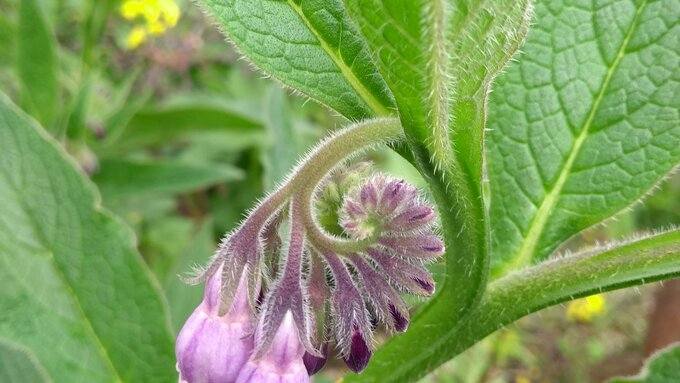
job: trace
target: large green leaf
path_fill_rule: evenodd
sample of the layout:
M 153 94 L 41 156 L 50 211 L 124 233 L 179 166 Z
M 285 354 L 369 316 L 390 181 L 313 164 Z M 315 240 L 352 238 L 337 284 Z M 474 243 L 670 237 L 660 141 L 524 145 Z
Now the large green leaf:
M 341 0 L 290 0 L 284 1 L 262 0 L 201 0 L 201 2 L 214 17 L 239 50 L 256 65 L 289 86 L 336 110 L 349 119 L 358 120 L 372 116 L 389 114 L 392 103 L 391 96 L 373 63 L 360 35 L 348 17 Z
M 21 0 L 19 8 L 19 25 L 17 34 L 18 42 L 17 70 L 21 81 L 22 104 L 27 112 L 35 116 L 43 124 L 49 128 L 53 121 L 57 110 L 58 92 L 56 50 L 56 41 L 44 11 L 37 0 Z
M 0 336 L 31 350 L 54 382 L 170 382 L 176 379 L 174 368 L 173 339 L 169 326 L 168 310 L 159 294 L 159 289 L 135 250 L 131 233 L 120 221 L 100 208 L 98 196 L 90 182 L 77 170 L 75 165 L 43 130 L 4 96 L 0 95 L 0 187 L 1 210 L 0 221 Z
M 7 383 L 24 383 L 28 382 L 35 383 L 51 383 L 44 369 L 33 354 L 29 350 L 8 341 L 0 338 L 0 382 Z
M 667 383 L 680 381 L 680 344 L 676 343 L 652 355 L 647 361 L 643 370 L 638 376 L 627 378 L 620 378 L 609 380 L 608 383 Z
M 186 193 L 223 182 L 243 179 L 244 175 L 241 170 L 232 166 L 213 164 L 194 164 L 168 160 L 152 162 L 112 159 L 103 159 L 100 164 L 100 170 L 92 177 L 106 199 L 115 199 L 153 194 L 177 194 Z
M 482 184 L 483 164 L 483 144 L 486 100 L 492 80 L 518 48 L 527 30 L 531 8 L 528 1 L 496 1 L 492 2 L 454 1 L 347 0 L 350 15 L 357 22 L 394 97 L 417 165 L 428 181 L 438 206 L 447 247 L 445 281 L 437 286 L 440 293 L 415 318 L 407 333 L 394 338 L 376 353 L 374 365 L 381 365 L 373 373 L 383 372 L 426 350 L 437 337 L 470 312 L 484 289 L 488 264 L 488 240 Z
M 578 232 L 615 214 L 640 199 L 680 161 L 680 0 L 634 0 L 594 2 L 572 0 L 561 3 L 543 2 L 537 8 L 537 24 L 530 32 L 521 61 L 512 66 L 496 85 L 490 104 L 489 176 L 492 195 L 490 216 L 493 229 L 493 252 L 499 267 L 510 261 L 509 268 L 525 266 L 535 259 L 544 259 L 564 241 Z

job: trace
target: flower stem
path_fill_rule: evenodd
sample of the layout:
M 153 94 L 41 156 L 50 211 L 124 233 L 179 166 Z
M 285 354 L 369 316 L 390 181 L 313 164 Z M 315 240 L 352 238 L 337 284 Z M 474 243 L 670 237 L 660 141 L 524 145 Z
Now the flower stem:
M 342 239 L 327 233 L 317 224 L 312 211 L 312 197 L 319 182 L 339 163 L 359 151 L 381 142 L 398 141 L 402 136 L 402 129 L 398 119 L 394 118 L 381 118 L 358 123 L 330 137 L 319 145 L 316 150 L 310 153 L 299 166 L 290 182 L 293 186 L 301 202 L 298 213 L 302 215 L 305 229 L 309 240 L 315 247 L 331 250 L 339 254 L 349 254 L 362 251 L 369 245 L 374 242 L 371 238 L 359 241 Z

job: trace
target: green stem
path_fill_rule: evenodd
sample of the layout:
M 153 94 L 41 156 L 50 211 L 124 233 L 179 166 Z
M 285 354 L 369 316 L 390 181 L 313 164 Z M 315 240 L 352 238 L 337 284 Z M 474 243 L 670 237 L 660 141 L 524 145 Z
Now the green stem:
M 455 327 L 449 323 L 447 330 L 437 333 L 437 338 L 425 352 L 410 359 L 400 359 L 400 364 L 383 367 L 371 365 L 361 376 L 361 382 L 392 382 L 415 381 L 430 371 L 464 351 L 491 333 L 524 316 L 550 306 L 593 294 L 680 276 L 680 229 L 646 238 L 598 253 L 591 251 L 542 263 L 524 270 L 512 273 L 489 284 L 478 308 Z M 357 381 L 350 376 L 347 382 Z
M 457 161 L 451 162 L 442 177 L 442 171 L 437 171 L 430 157 L 430 151 L 423 145 L 417 143 L 409 142 L 413 152 L 415 161 L 429 185 L 438 209 L 446 247 L 446 270 L 443 281 L 437 281 L 439 293 L 422 309 L 414 316 L 412 326 L 444 329 L 450 327 L 450 323 L 459 321 L 473 310 L 484 292 L 488 270 L 489 253 L 487 220 L 482 193 L 482 187 L 471 175 L 472 169 L 466 169 Z M 428 330 L 427 332 L 414 332 L 420 339 L 412 339 L 408 332 L 390 342 L 394 344 L 393 351 L 396 355 L 406 349 L 416 349 L 408 345 L 417 342 L 426 345 L 437 337 L 437 330 Z M 442 323 L 442 318 L 446 318 L 446 323 Z
M 379 118 L 358 123 L 332 136 L 320 144 L 315 151 L 309 154 L 294 173 L 295 177 L 290 181 L 301 201 L 306 201 L 300 209 L 308 239 L 315 247 L 331 250 L 340 254 L 348 254 L 362 251 L 374 241 L 368 240 L 361 241 L 342 239 L 324 232 L 314 218 L 312 205 L 313 195 L 317 185 L 334 167 L 353 154 L 378 143 L 396 141 L 402 137 L 402 130 L 399 120 L 395 118 Z

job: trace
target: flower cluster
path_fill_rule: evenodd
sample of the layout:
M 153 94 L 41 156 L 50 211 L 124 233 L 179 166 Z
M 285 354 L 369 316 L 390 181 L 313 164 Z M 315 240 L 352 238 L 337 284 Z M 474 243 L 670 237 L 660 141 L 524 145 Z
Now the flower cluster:
M 359 372 L 367 366 L 372 354 L 374 324 L 379 321 L 391 332 L 405 332 L 409 322 L 409 309 L 400 294 L 405 293 L 426 296 L 434 293 L 434 281 L 423 264 L 443 255 L 444 245 L 433 229 L 435 214 L 432 208 L 420 199 L 416 188 L 403 181 L 380 174 L 370 177 L 356 177 L 358 171 L 366 172 L 362 165 L 331 177 L 321 190 L 333 189 L 338 211 L 333 213 L 342 232 L 334 235 L 319 227 L 310 206 L 324 206 L 318 201 L 306 201 L 295 193 L 286 194 L 285 188 L 272 195 L 250 214 L 240 227 L 224 239 L 210 264 L 194 282 L 206 281 L 204 300 L 187 321 L 178 337 L 176 351 L 181 381 L 189 383 L 308 382 L 310 376 L 322 368 L 328 356 L 329 343 L 333 343 L 350 370 Z M 285 247 L 279 235 L 283 230 L 288 235 Z M 316 192 L 314 198 L 323 200 L 324 192 Z M 287 231 L 281 224 L 288 220 Z
M 164 34 L 170 28 L 174 27 L 177 23 L 180 13 L 179 8 L 173 0 L 125 0 L 120 7 L 120 14 L 127 20 L 143 19 L 144 23 L 142 25 L 136 26 L 129 32 L 125 40 L 125 45 L 127 49 L 135 49 L 145 42 L 148 36 L 155 36 Z

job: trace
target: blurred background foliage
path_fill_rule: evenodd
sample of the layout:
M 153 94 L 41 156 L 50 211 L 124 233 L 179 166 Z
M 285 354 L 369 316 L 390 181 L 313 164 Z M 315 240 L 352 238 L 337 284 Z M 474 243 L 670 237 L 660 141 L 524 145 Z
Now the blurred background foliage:
M 226 42 L 221 34 L 192 2 L 180 0 L 0 0 L 0 88 L 55 136 L 100 189 L 103 205 L 124 218 L 137 234 L 139 250 L 168 297 L 173 328 L 177 331 L 201 298 L 202 288 L 181 285 L 177 275 L 205 262 L 212 253 L 219 238 L 234 227 L 256 200 L 275 187 L 303 153 L 324 135 L 347 122 L 317 104 L 287 93 L 275 82 L 252 70 Z M 659 320 L 654 314 L 662 305 L 680 306 L 680 294 L 663 294 L 658 285 L 592 297 L 534 314 L 497 333 L 423 380 L 427 382 L 577 382 L 600 381 L 610 376 L 636 372 L 651 348 L 651 339 Z M 574 238 L 562 252 L 578 249 L 587 244 L 625 237 L 636 231 L 680 224 L 680 177 L 676 174 L 644 201 L 605 225 L 593 228 Z M 381 169 L 424 185 L 414 168 L 385 148 L 368 155 Z M 332 362 L 316 380 L 334 383 L 343 373 Z

